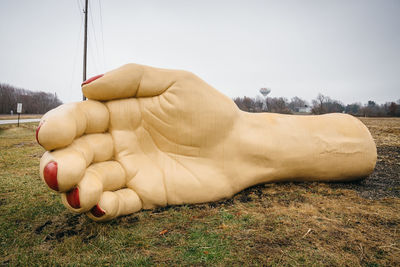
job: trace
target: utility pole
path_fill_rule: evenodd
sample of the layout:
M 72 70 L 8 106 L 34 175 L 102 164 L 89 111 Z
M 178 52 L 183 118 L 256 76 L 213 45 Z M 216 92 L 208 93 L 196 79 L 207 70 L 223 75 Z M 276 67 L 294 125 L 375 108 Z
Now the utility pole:
M 88 0 L 85 0 L 85 11 L 84 9 L 85 17 L 85 21 L 84 28 L 85 26 L 84 35 L 84 45 L 83 62 L 83 82 L 86 81 L 86 77 L 87 59 L 87 31 L 88 13 Z M 83 100 L 86 100 L 86 98 L 83 94 Z

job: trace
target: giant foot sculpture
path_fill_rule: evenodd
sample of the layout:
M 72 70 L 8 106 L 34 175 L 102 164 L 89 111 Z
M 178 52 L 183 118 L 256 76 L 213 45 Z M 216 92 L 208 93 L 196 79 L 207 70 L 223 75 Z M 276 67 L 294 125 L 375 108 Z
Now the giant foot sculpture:
M 81 213 L 86 212 L 93 220 L 102 221 L 146 209 L 175 204 L 209 202 L 231 197 L 236 193 L 250 186 L 268 182 L 291 181 L 347 181 L 365 177 L 373 171 L 376 160 L 376 147 L 368 129 L 357 119 L 349 115 L 335 114 L 316 116 L 300 116 L 265 113 L 252 114 L 240 111 L 232 101 L 193 74 L 185 71 L 160 69 L 134 64 L 129 64 L 103 75 L 95 77 L 83 83 L 82 89 L 88 101 L 62 105 L 44 115 L 39 125 L 36 135 L 38 141 L 47 151 L 40 161 L 40 175 L 50 188 L 61 193 L 62 202 L 70 210 Z

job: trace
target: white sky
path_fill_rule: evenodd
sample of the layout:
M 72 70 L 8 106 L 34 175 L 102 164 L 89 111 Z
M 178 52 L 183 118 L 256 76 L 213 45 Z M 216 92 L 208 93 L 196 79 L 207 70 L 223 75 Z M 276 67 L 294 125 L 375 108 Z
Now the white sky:
M 230 97 L 241 96 L 256 96 L 260 87 L 272 87 L 271 96 L 300 97 L 311 101 L 319 92 L 347 103 L 374 100 L 380 103 L 400 99 L 400 0 L 352 0 L 236 1 L 176 0 L 142 1 L 90 0 L 88 78 L 131 62 L 159 67 L 185 69 L 194 72 L 214 87 Z M 55 92 L 63 102 L 79 101 L 81 97 L 80 84 L 82 80 L 83 21 L 82 7 L 85 0 L 0 0 L 0 81 L 28 89 Z

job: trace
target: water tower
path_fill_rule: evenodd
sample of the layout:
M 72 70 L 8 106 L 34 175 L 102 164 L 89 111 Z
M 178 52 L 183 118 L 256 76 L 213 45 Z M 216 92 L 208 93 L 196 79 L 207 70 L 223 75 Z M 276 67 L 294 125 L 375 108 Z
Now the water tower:
M 267 98 L 268 94 L 272 91 L 271 90 L 270 88 L 262 88 L 258 91 L 262 94 L 264 98 L 263 107 L 262 106 L 263 111 L 268 111 L 267 102 Z

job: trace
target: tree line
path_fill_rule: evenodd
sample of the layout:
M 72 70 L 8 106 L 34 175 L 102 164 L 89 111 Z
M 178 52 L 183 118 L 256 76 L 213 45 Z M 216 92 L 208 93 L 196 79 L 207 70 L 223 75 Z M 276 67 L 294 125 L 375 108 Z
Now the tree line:
M 233 99 L 236 104 L 241 110 L 249 112 L 270 112 L 288 114 L 306 113 L 317 114 L 335 113 L 336 112 L 350 114 L 356 116 L 379 117 L 400 117 L 400 99 L 395 102 L 388 102 L 383 104 L 379 104 L 371 100 L 364 104 L 358 102 L 346 105 L 341 101 L 333 99 L 328 96 L 321 94 L 319 94 L 316 98 L 311 101 L 311 105 L 308 101 L 296 96 L 289 100 L 283 97 L 268 97 L 265 99 L 259 96 L 254 98 L 245 96 L 243 97 L 237 97 Z
M 0 114 L 10 114 L 11 110 L 16 115 L 17 107 L 17 103 L 22 103 L 22 113 L 29 114 L 43 114 L 52 109 L 62 104 L 62 101 L 58 98 L 56 94 L 49 93 L 43 92 L 36 92 L 25 89 L 15 87 L 11 85 L 3 83 L 0 83 Z
M 378 117 L 393 116 L 400 117 L 400 99 L 395 102 L 389 102 L 382 104 L 378 104 L 371 100 L 364 104 L 359 102 L 346 105 L 342 102 L 331 98 L 320 93 L 311 103 L 297 96 L 294 97 L 289 100 L 283 97 L 268 97 L 265 99 L 259 96 L 253 98 L 245 96 L 243 97 L 237 97 L 233 99 L 236 104 L 241 110 L 249 112 L 270 112 L 288 114 L 304 113 L 319 114 L 334 113 L 332 112 L 346 113 L 358 116 Z M 22 108 L 22 113 L 31 114 L 43 114 L 52 109 L 62 104 L 62 102 L 55 94 L 43 92 L 36 92 L 25 89 L 15 87 L 4 83 L 0 83 L 0 114 L 10 114 L 12 110 L 16 114 L 17 103 L 23 103 Z

